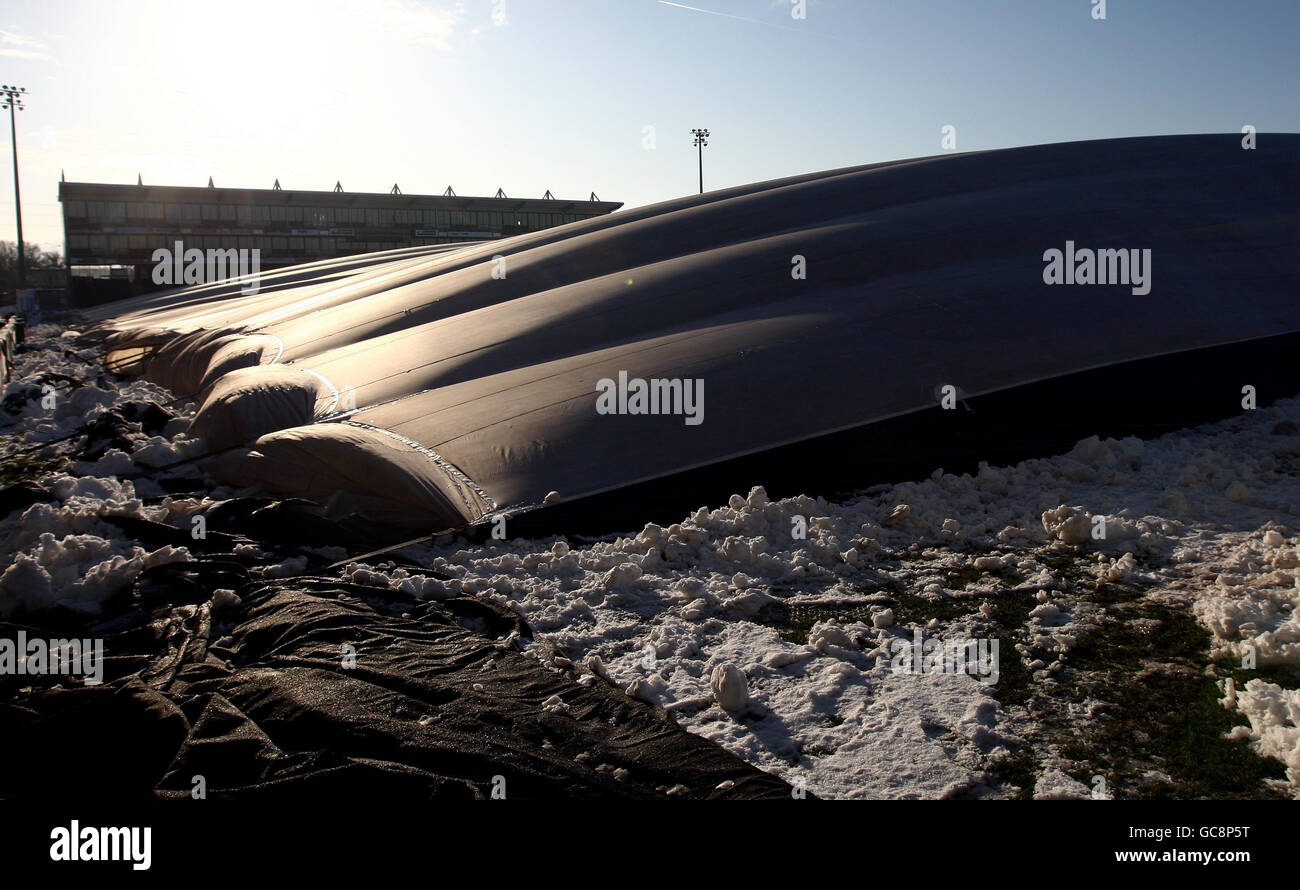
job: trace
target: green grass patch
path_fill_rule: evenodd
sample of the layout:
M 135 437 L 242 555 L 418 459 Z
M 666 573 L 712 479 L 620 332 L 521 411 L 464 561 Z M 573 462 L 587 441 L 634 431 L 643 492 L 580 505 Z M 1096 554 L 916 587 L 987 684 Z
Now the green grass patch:
M 1103 774 L 1116 797 L 1175 799 L 1258 799 L 1284 796 L 1264 786 L 1265 779 L 1282 779 L 1285 771 L 1281 762 L 1257 755 L 1245 741 L 1226 740 L 1225 734 L 1246 719 L 1220 705 L 1221 693 L 1215 680 L 1204 673 L 1211 635 L 1187 610 L 1146 600 L 1135 600 L 1110 607 L 1100 627 L 1082 636 L 1068 659 L 1062 682 L 1075 681 L 1074 698 L 1100 700 L 1103 712 L 1096 729 L 1083 736 L 1075 735 L 1059 747 L 1061 755 L 1081 765 L 1070 772 L 1076 779 L 1090 785 L 1092 775 Z M 1166 775 L 1170 781 L 1151 781 L 1146 774 L 1153 771 Z M 1071 726 L 1056 727 L 1069 733 Z

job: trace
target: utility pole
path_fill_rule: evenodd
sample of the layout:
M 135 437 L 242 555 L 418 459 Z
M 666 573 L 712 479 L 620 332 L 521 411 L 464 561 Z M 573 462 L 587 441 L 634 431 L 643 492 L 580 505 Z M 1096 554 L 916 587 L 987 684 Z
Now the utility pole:
M 9 85 L 0 85 L 0 109 L 9 109 L 11 116 L 11 136 L 13 151 L 13 164 L 16 220 L 17 224 L 17 269 L 18 275 L 17 288 L 25 288 L 26 262 L 24 252 L 21 215 L 21 207 L 15 119 L 17 110 L 24 110 L 23 97 L 27 92 L 25 88 Z
M 699 189 L 701 195 L 703 191 L 702 156 L 702 148 L 707 145 L 707 138 L 710 134 L 708 129 L 692 129 L 691 131 L 694 136 L 694 144 L 697 148 L 699 156 Z

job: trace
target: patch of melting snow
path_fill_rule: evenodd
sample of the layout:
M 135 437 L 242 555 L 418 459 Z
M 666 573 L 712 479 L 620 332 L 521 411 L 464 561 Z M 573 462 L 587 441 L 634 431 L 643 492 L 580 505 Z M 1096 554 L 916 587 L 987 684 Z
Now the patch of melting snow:
M 124 537 L 118 527 L 101 518 L 105 515 L 125 516 L 178 525 L 200 505 L 195 500 L 166 498 L 147 506 L 141 497 L 164 494 L 153 482 L 144 479 L 141 492 L 133 481 L 114 478 L 137 468 L 132 455 L 111 448 L 95 462 L 72 462 L 66 470 L 46 474 L 40 482 L 55 498 L 11 513 L 0 521 L 0 537 L 5 555 L 0 567 L 0 617 L 56 606 L 97 614 L 101 604 L 153 565 L 190 559 L 189 550 L 170 546 L 149 550 Z M 13 380 L 5 386 L 6 407 L 18 410 L 0 413 L 0 434 L 6 437 L 4 456 L 6 463 L 14 452 L 51 442 L 37 454 L 45 460 L 58 456 L 61 446 L 52 442 L 119 405 L 144 401 L 167 402 L 171 397 L 163 390 L 138 380 L 116 385 L 112 379 L 67 353 L 61 327 L 41 324 L 29 329 L 23 350 L 18 353 Z M 134 432 L 129 436 L 155 458 L 163 450 L 178 455 L 202 444 L 185 440 L 182 433 L 171 441 Z M 82 380 L 97 377 L 96 384 L 63 391 L 46 388 L 67 379 Z

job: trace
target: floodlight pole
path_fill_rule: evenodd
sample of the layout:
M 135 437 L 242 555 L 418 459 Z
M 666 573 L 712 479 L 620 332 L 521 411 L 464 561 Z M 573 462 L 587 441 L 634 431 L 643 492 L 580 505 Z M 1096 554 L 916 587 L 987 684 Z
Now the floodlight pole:
M 27 92 L 25 88 L 8 85 L 0 85 L 0 109 L 9 109 L 11 116 L 11 137 L 13 153 L 13 167 L 17 232 L 17 288 L 24 288 L 26 268 L 23 243 L 18 161 L 16 139 L 16 111 L 25 109 L 22 101 L 23 95 Z
M 710 134 L 708 129 L 692 129 L 691 131 L 694 136 L 694 140 L 693 144 L 697 147 L 699 158 L 699 193 L 703 194 L 702 154 L 702 148 L 707 145 L 707 138 Z

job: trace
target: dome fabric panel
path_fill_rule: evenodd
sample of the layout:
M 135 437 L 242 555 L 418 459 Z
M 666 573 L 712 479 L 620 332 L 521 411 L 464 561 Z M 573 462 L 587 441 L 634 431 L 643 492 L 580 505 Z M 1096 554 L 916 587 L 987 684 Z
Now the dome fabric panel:
M 967 397 L 1006 392 L 1094 369 L 1298 333 L 1300 136 L 1270 135 L 1249 152 L 1228 136 L 1158 137 L 1049 145 L 870 165 L 724 190 L 481 245 L 354 258 L 281 273 L 268 289 L 250 297 L 231 287 L 184 290 L 127 304 L 101 324 L 113 361 L 133 363 L 147 378 L 202 401 L 192 429 L 221 457 L 213 466 L 230 481 L 327 500 L 416 525 L 470 523 L 490 514 L 580 498 L 930 409 L 945 384 Z M 676 413 L 601 413 L 597 400 L 603 380 L 675 381 L 678 388 L 699 386 L 698 423 Z M 1090 286 L 1048 284 L 1050 251 L 1134 250 L 1131 281 Z

